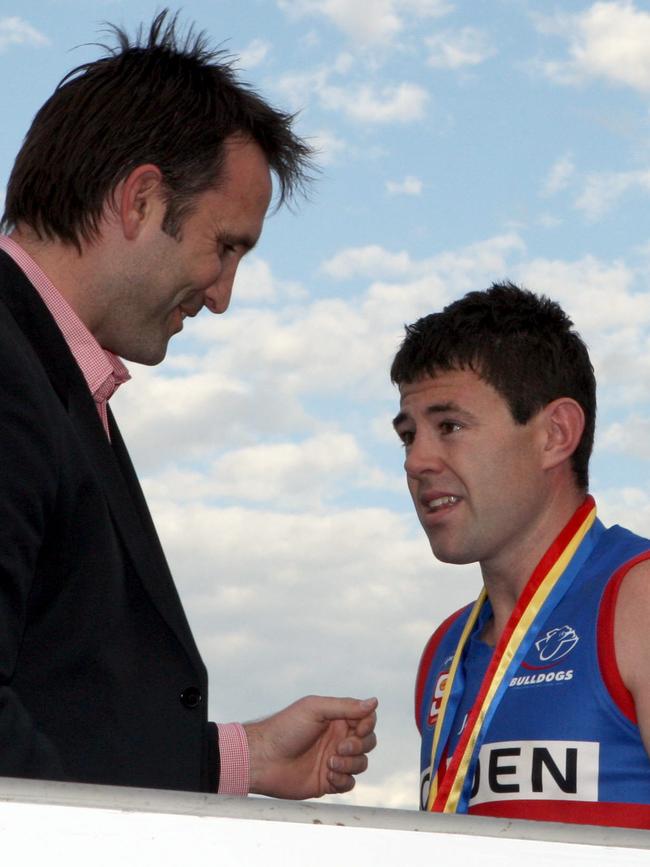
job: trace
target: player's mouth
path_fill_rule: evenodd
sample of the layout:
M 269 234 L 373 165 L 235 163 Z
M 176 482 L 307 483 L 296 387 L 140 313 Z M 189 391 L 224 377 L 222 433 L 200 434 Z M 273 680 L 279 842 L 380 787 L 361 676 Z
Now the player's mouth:
M 439 512 L 452 507 L 458 503 L 461 499 L 459 496 L 448 494 L 431 497 L 429 496 L 424 496 L 421 498 L 421 502 L 427 514 Z

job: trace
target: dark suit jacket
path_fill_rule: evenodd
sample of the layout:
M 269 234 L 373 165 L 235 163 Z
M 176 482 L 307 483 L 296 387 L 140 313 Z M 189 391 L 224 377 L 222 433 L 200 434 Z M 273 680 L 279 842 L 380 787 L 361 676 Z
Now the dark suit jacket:
M 191 790 L 215 791 L 218 779 L 217 727 L 207 722 L 207 679 L 138 482 L 117 427 L 111 417 L 112 445 L 107 439 L 87 385 L 59 329 L 35 289 L 11 259 L 0 250 L 0 775 Z

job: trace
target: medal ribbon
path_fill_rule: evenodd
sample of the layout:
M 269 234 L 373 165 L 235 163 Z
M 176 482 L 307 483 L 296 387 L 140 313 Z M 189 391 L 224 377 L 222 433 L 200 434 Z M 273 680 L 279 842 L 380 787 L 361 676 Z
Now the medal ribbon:
M 455 715 L 463 694 L 464 678 L 461 665 L 463 652 L 487 597 L 484 588 L 476 601 L 459 640 L 444 689 L 441 705 L 434 729 L 427 810 L 435 812 L 466 812 L 477 759 L 484 735 L 512 676 L 526 655 L 537 635 L 540 626 L 563 597 L 593 549 L 595 541 L 583 543 L 596 518 L 594 498 L 588 496 L 539 562 L 517 602 L 491 660 L 454 753 L 443 774 L 441 764 Z

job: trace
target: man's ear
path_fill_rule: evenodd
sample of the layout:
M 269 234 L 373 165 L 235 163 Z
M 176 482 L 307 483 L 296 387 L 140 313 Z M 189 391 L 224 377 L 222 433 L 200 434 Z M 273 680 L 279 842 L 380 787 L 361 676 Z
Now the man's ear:
M 160 169 L 155 164 L 143 164 L 135 168 L 119 185 L 115 193 L 115 212 L 120 221 L 124 235 L 129 240 L 134 240 L 151 219 L 162 220 L 162 214 L 164 210 L 164 200 L 162 194 L 163 181 Z
M 584 412 L 581 406 L 572 398 L 564 397 L 555 400 L 550 403 L 542 410 L 545 441 L 543 456 L 543 467 L 549 469 L 559 465 L 570 458 L 577 448 L 584 430 L 585 422 Z

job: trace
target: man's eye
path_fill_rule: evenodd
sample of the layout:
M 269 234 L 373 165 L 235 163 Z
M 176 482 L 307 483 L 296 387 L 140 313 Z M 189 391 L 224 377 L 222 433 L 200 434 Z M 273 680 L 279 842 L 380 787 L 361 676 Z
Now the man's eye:
M 407 447 L 411 445 L 414 439 L 414 432 L 410 431 L 401 431 L 397 433 L 399 437 L 403 446 Z
M 449 434 L 454 433 L 462 429 L 462 427 L 459 423 L 452 421 L 444 421 L 440 423 L 440 429 L 441 433 L 445 435 Z

